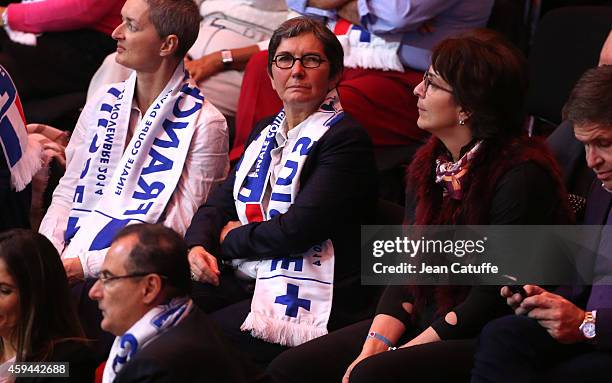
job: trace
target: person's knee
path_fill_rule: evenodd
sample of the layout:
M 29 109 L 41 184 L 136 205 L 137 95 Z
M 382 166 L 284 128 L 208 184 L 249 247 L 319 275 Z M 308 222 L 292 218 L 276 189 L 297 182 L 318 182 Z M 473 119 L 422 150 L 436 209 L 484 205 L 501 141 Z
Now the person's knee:
M 349 380 L 350 383 L 385 382 L 384 377 L 388 375 L 389 371 L 388 372 L 384 366 L 376 360 L 380 358 L 369 357 L 364 359 L 356 365 L 351 372 Z M 402 368 L 399 366 L 394 366 L 397 368 Z
M 498 347 L 503 346 L 507 347 L 519 340 L 529 339 L 529 335 L 533 332 L 535 327 L 539 326 L 536 320 L 523 316 L 509 315 L 494 320 L 485 325 L 481 332 L 479 339 L 479 345 L 481 349 L 490 346 Z
M 278 355 L 268 366 L 266 372 L 273 382 L 291 382 L 296 373 L 295 369 L 296 363 L 300 364 L 304 361 L 300 358 L 296 358 L 296 354 L 295 349 L 290 349 Z

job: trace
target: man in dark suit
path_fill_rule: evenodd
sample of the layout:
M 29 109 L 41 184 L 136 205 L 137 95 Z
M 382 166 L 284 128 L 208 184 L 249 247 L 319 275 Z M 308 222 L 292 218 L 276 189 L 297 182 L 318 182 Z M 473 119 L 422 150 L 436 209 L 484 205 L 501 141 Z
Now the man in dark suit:
M 90 297 L 97 301 L 103 316 L 101 327 L 117 336 L 105 367 L 103 382 L 263 382 L 263 375 L 243 359 L 241 355 L 229 345 L 209 318 L 192 303 L 188 296 L 191 287 L 186 244 L 174 231 L 161 225 L 138 224 L 128 226 L 118 233 L 105 258 L 99 279 L 89 292 Z
M 589 381 L 610 375 L 610 366 L 612 359 L 612 142 L 612 66 L 603 66 L 586 72 L 575 86 L 564 108 L 564 117 L 573 123 L 575 136 L 585 147 L 587 164 L 595 173 L 597 179 L 589 192 L 584 223 L 592 225 L 604 225 L 597 241 L 597 254 L 594 260 L 593 287 L 562 286 L 553 293 L 535 285 L 524 285 L 524 295 L 512 293 L 508 287 L 502 288 L 501 293 L 517 315 L 504 317 L 490 323 L 483 329 L 472 375 L 472 382 Z
M 583 223 L 584 215 L 585 202 L 594 178 L 594 173 L 586 165 L 584 145 L 574 137 L 573 127 L 571 121 L 565 119 L 546 140 L 546 141 L 556 158 L 562 170 L 565 185 L 570 195 L 570 204 L 576 215 L 576 223 Z M 598 66 L 608 65 L 612 65 L 612 30 L 601 49 Z

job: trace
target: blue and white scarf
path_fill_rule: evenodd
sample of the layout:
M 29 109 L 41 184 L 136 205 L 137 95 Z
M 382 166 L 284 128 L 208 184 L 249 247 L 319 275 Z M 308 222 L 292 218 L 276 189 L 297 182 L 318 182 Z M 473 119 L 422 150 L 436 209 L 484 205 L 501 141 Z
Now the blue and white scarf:
M 10 171 L 11 177 L 11 187 L 17 191 L 23 190 L 31 181 L 33 176 L 42 166 L 42 146 L 33 140 L 29 140 L 25 123 L 25 119 L 22 106 L 15 86 L 11 78 L 4 68 L 0 65 L 0 141 L 5 159 Z
M 134 131 L 133 137 L 124 149 L 136 83 L 136 72 L 132 73 L 126 82 L 109 87 L 99 105 L 94 126 L 87 131 L 89 145 L 76 153 L 72 163 L 82 167 L 74 192 L 73 202 L 65 234 L 66 247 L 63 253 L 63 258 L 79 257 L 83 265 L 87 264 L 88 251 L 106 251 L 116 233 L 128 224 L 137 223 L 157 223 L 174 191 L 181 175 L 195 129 L 195 123 L 204 103 L 204 98 L 199 89 L 190 87 L 181 62 L 164 89 L 146 112 Z
M 351 68 L 376 69 L 386 71 L 390 70 L 395 71 L 404 72 L 404 68 L 399 55 L 399 50 L 403 36 L 403 33 L 381 34 L 375 34 L 370 32 L 360 25 L 353 24 L 345 19 L 338 17 L 335 12 L 323 11 L 317 8 L 313 8 L 306 6 L 304 9 L 305 14 L 314 14 L 327 17 L 326 24 L 329 29 L 335 34 L 342 46 L 344 51 L 344 67 Z M 288 13 L 287 19 L 298 17 L 303 15 L 291 9 Z M 261 44 L 260 49 L 266 49 Z
M 256 269 L 256 284 L 250 312 L 241 327 L 243 331 L 250 330 L 253 336 L 276 344 L 296 346 L 327 333 L 327 325 L 331 311 L 334 274 L 334 248 L 329 239 L 300 254 L 288 254 L 284 257 L 253 262 L 239 262 L 234 264 L 241 270 Z M 273 219 L 277 215 L 287 212 L 297 197 L 300 187 L 299 182 L 300 174 L 310 151 L 322 135 L 344 116 L 336 90 L 332 90 L 317 111 L 302 122 L 297 139 L 289 155 L 282 159 L 282 168 L 270 192 L 267 208 L 262 204 L 271 174 L 271 150 L 277 146 L 276 133 L 283 124 L 286 115 L 282 110 L 272 122 L 246 150 L 237 173 L 233 191 L 237 212 L 242 224 Z
M 385 71 L 390 70 L 403 72 L 404 68 L 399 57 L 398 51 L 401 43 L 402 34 L 377 35 L 370 32 L 358 25 L 352 24 L 341 17 L 336 20 L 329 20 L 327 25 L 336 35 L 343 47 L 344 53 L 344 66 L 351 68 L 380 69 Z
M 155 307 L 149 311 L 129 329 L 126 333 L 121 336 L 116 337 L 111 349 L 110 353 L 103 372 L 103 383 L 111 383 L 122 368 L 144 347 L 168 329 L 175 326 L 188 316 L 194 306 L 190 298 L 180 297 L 182 298 L 175 298 L 168 304 Z

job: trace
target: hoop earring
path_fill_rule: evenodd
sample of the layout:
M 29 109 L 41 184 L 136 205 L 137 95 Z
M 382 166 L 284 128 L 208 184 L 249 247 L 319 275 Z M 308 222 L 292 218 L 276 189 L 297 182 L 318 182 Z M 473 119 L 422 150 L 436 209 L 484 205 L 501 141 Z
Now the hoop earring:
M 465 125 L 465 120 L 464 119 L 460 119 L 459 121 L 459 125 Z

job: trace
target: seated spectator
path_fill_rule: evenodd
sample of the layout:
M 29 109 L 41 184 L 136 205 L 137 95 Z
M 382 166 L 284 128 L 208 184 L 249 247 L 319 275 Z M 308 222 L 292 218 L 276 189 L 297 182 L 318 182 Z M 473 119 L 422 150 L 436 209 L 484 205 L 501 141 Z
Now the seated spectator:
M 612 249 L 612 113 L 609 106 L 612 102 L 612 65 L 588 70 L 575 85 L 563 110 L 563 117 L 573 124 L 575 137 L 585 145 L 587 166 L 595 172 L 597 180 L 593 183 L 587 199 L 584 223 L 590 225 L 605 225 L 598 240 L 597 251 L 593 271 L 593 286 L 563 286 L 552 293 L 537 285 L 524 285 L 525 297 L 512 293 L 508 287 L 502 288 L 501 294 L 517 315 L 507 316 L 491 322 L 483 330 L 472 374 L 472 382 L 516 382 L 549 381 L 559 382 L 582 381 L 598 381 L 609 374 L 612 361 L 612 264 L 610 260 Z
M 135 70 L 127 81 L 105 87 L 85 105 L 66 151 L 66 171 L 54 193 L 52 202 L 40 226 L 40 232 L 49 238 L 61 254 L 70 280 L 96 276 L 113 236 L 124 226 L 135 222 L 162 223 L 184 234 L 195 211 L 206 199 L 212 185 L 226 177 L 228 141 L 225 119 L 204 97 L 198 88 L 189 86 L 183 65 L 184 55 L 196 39 L 200 17 L 196 5 L 190 0 L 128 0 L 122 10 L 123 21 L 112 34 L 117 41 L 117 62 Z
M 79 383 L 93 381 L 96 365 L 85 339 L 71 300 L 67 278 L 56 250 L 50 242 L 42 235 L 24 229 L 14 229 L 0 234 L 0 282 L 2 297 L 2 319 L 0 323 L 0 349 L 1 355 L 0 380 L 12 382 L 14 378 L 9 369 L 13 362 L 44 362 L 65 363 L 69 376 L 61 381 Z M 39 378 L 35 382 L 44 382 L 57 381 L 57 378 Z
M 10 4 L 6 7 L 0 7 L 0 26 L 5 27 L 0 33 L 0 62 L 12 75 L 24 102 L 36 98 L 43 98 L 73 92 L 84 92 L 92 76 L 106 55 L 114 50 L 115 45 L 110 36 L 112 32 L 121 21 L 120 11 L 125 0 L 49 0 L 45 1 L 26 1 Z
M 308 17 L 323 18 L 341 40 L 345 49 L 345 71 L 338 87 L 338 91 L 343 100 L 344 107 L 368 132 L 377 150 L 376 155 L 381 187 L 381 198 L 403 202 L 403 182 L 404 166 L 409 164 L 417 148 L 426 140 L 427 133 L 417 127 L 418 112 L 416 107 L 417 99 L 412 92 L 414 88 L 421 80 L 423 71 L 427 68 L 432 47 L 439 41 L 476 27 L 484 27 L 492 9 L 493 0 L 478 1 L 384 0 L 359 1 L 355 0 L 320 1 L 316 0 L 287 0 L 288 7 Z M 265 52 L 261 52 L 251 59 L 245 71 L 236 120 L 236 134 L 230 157 L 231 161 L 237 159 L 243 151 L 245 142 L 254 123 L 262 118 L 275 112 L 282 104 L 266 80 L 265 64 L 267 60 Z
M 0 128 L 2 132 L 0 136 L 2 155 L 0 155 L 0 203 L 3 207 L 0 216 L 0 231 L 15 228 L 30 228 L 29 216 L 32 192 L 31 183 L 33 177 L 41 167 L 43 154 L 41 145 L 35 140 L 28 137 L 24 115 L 19 95 L 16 87 L 7 71 L 0 64 L 0 98 L 2 102 L 0 106 Z
M 584 145 L 575 138 L 571 122 L 566 120 L 562 122 L 548 138 L 547 143 L 550 147 L 562 169 L 566 187 L 571 194 L 570 199 L 572 209 L 576 214 L 576 222 L 582 222 L 586 203 L 586 199 L 594 177 L 593 171 L 586 165 Z M 601 48 L 598 66 L 607 65 L 612 65 L 612 30 Z
M 525 61 L 520 52 L 500 37 L 487 32 L 475 32 L 465 36 L 445 40 L 434 48 L 431 65 L 414 92 L 418 98 L 419 126 L 434 136 L 416 153 L 408 174 L 416 201 L 416 212 L 413 222 L 418 225 L 535 224 L 566 222 L 565 195 L 558 170 L 552 157 L 541 142 L 530 139 L 523 132 L 523 106 L 526 87 Z M 475 338 L 484 324 L 508 310 L 493 286 L 464 287 L 458 286 L 389 286 L 381 298 L 375 318 L 345 328 L 283 353 L 270 364 L 268 371 L 275 380 L 285 382 L 396 382 L 400 381 L 431 382 L 457 382 L 468 377 L 475 345 Z
M 244 68 L 252 54 L 259 51 L 261 47 L 252 45 L 262 43 L 265 50 L 267 41 L 278 26 L 287 19 L 287 8 L 283 0 L 250 1 L 244 0 L 208 0 L 202 3 L 200 9 L 203 19 L 198 39 L 189 53 L 193 60 L 186 62 L 186 67 L 194 81 L 200 84 L 205 94 L 224 115 L 235 116 L 237 108 Z
M 301 17 L 286 21 L 273 34 L 269 47 L 268 73 L 284 107 L 277 115 L 260 121 L 254 128 L 240 164 L 197 212 L 186 235 L 186 240 L 191 249 L 189 255 L 192 277 L 197 281 L 193 295 L 196 302 L 209 311 L 240 301 L 214 314 L 224 331 L 257 361 L 265 365 L 286 346 L 295 346 L 356 320 L 368 306 L 368 289 L 359 287 L 359 224 L 372 219 L 376 196 L 375 173 L 371 142 L 366 133 L 342 108 L 336 87 L 343 70 L 343 50 L 335 35 L 322 24 L 311 19 Z M 232 266 L 220 272 L 219 261 Z
M 105 259 L 98 280 L 89 293 L 90 297 L 97 301 L 103 316 L 101 328 L 117 336 L 103 371 L 103 383 L 116 382 L 254 382 L 261 381 L 263 374 L 255 371 L 222 337 L 219 331 L 208 317 L 194 305 L 188 295 L 191 285 L 186 245 L 177 233 L 161 225 L 138 224 L 125 227 L 117 234 Z
M 198 38 L 188 53 L 189 60 L 185 61 L 185 66 L 206 97 L 226 116 L 234 116 L 236 112 L 244 68 L 252 53 L 259 51 L 258 43 L 262 42 L 266 44 L 272 33 L 287 17 L 287 9 L 284 0 L 253 1 L 249 0 L 208 0 L 201 3 L 200 12 L 203 17 Z M 107 57 L 92 79 L 92 85 L 97 86 L 124 80 L 129 76 L 129 69 L 117 64 L 113 53 Z

